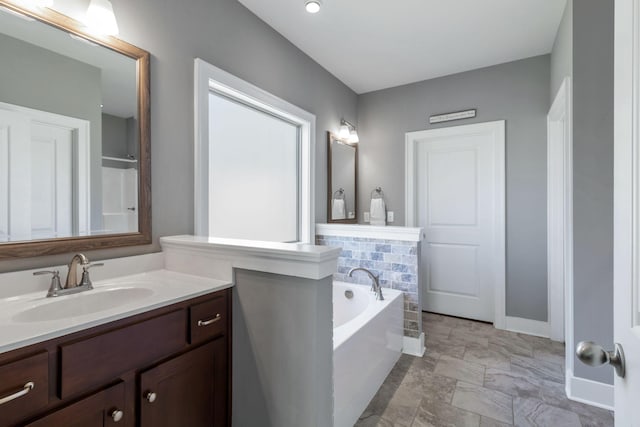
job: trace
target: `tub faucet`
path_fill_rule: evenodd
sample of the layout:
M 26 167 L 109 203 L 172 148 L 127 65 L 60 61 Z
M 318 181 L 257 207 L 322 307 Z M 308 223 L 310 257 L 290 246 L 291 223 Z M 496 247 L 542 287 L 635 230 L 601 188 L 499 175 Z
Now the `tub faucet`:
M 358 268 L 353 268 L 348 272 L 348 276 L 352 278 L 352 274 L 356 271 L 362 271 L 368 274 L 372 281 L 372 288 L 371 286 L 372 291 L 376 293 L 376 299 L 381 301 L 385 299 L 384 298 L 382 293 L 382 289 L 379 282 L 378 276 L 374 275 L 370 270 L 360 267 L 356 267 Z

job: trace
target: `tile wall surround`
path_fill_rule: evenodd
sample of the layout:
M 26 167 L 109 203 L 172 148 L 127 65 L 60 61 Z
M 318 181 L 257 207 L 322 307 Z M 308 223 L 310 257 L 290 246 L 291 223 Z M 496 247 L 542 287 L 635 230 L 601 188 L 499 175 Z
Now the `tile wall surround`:
M 350 269 L 356 267 L 361 267 L 369 269 L 380 278 L 380 283 L 383 288 L 390 288 L 400 290 L 404 293 L 404 337 L 418 338 L 422 332 L 420 319 L 419 278 L 420 242 L 422 233 L 420 229 L 397 227 L 346 226 L 334 224 L 324 225 L 319 224 L 316 229 L 316 245 L 336 247 L 343 249 L 338 258 L 337 272 L 333 274 L 334 280 L 352 283 L 365 284 L 370 284 L 370 280 L 365 274 L 355 274 L 351 278 L 347 275 Z

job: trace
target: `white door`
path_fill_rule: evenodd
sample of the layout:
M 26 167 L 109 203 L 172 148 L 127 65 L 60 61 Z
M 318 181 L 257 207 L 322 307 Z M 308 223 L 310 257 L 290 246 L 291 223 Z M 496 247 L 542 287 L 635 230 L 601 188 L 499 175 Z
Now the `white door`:
M 640 152 L 640 136 L 638 132 L 640 121 L 640 89 L 637 84 L 640 79 L 640 67 L 637 61 L 640 50 L 640 40 L 638 36 L 640 29 L 640 0 L 617 0 L 615 11 L 615 76 L 614 123 L 614 341 L 621 344 L 626 358 L 625 378 L 615 375 L 615 426 L 640 426 L 640 227 Z
M 491 322 L 495 321 L 495 296 L 503 294 L 504 276 L 504 121 L 500 121 L 407 133 L 407 141 L 412 142 L 415 155 L 415 191 L 416 197 L 415 212 L 418 225 L 424 229 L 425 237 L 421 252 L 422 290 L 422 310 Z
M 0 198 L 3 207 L 0 216 L 0 241 L 18 241 L 71 236 L 73 220 L 72 175 L 73 130 L 55 125 L 35 121 L 26 113 L 0 110 L 0 165 L 5 166 L 0 169 Z

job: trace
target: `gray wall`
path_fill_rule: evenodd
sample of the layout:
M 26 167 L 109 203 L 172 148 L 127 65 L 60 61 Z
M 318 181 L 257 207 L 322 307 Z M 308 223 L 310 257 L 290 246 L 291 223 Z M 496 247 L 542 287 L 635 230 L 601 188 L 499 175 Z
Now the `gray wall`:
M 121 158 L 126 158 L 128 153 L 128 149 L 130 145 L 128 139 L 128 119 L 122 118 L 108 114 L 102 114 L 102 152 L 104 156 L 116 157 Z
M 387 197 L 387 209 L 395 212 L 395 225 L 404 225 L 404 154 L 405 132 L 455 125 L 506 119 L 506 187 L 507 315 L 543 321 L 547 320 L 546 250 L 546 116 L 549 107 L 550 55 L 545 55 L 361 95 L 358 106 L 358 128 L 361 142 L 359 146 L 359 206 L 369 206 L 369 192 L 377 186 L 382 186 Z M 428 124 L 428 115 L 459 110 L 477 107 L 477 118 L 433 126 Z M 360 208 L 359 221 L 365 209 Z
M 112 4 L 119 23 L 120 38 L 149 51 L 151 55 L 151 139 L 152 171 L 153 245 L 87 252 L 90 259 L 117 257 L 159 251 L 158 237 L 166 235 L 193 234 L 193 219 L 193 59 L 199 57 L 288 101 L 316 115 L 316 221 L 326 223 L 326 130 L 338 131 L 340 119 L 355 120 L 357 97 L 355 93 L 235 0 L 192 0 L 185 2 L 162 0 L 113 0 Z M 62 264 L 68 261 L 69 254 L 20 260 L 0 261 L 0 272 Z M 61 10 L 69 14 L 78 13 L 78 10 Z
M 233 294 L 233 425 L 238 426 L 289 427 L 309 426 L 323 427 L 333 425 L 333 343 L 332 296 L 331 275 L 318 281 L 244 270 L 235 270 L 235 286 Z
M 576 343 L 582 340 L 593 340 L 608 348 L 613 348 L 613 120 L 613 94 L 614 72 L 613 68 L 614 16 L 614 0 L 580 0 L 573 4 L 573 101 L 574 201 L 574 337 Z M 574 375 L 602 382 L 613 383 L 613 371 L 609 369 L 592 369 L 575 360 Z
M 573 0 L 567 0 L 566 6 L 562 18 L 551 53 L 551 84 L 550 88 L 551 102 L 553 102 L 562 82 L 565 77 L 573 75 L 573 56 L 572 52 L 573 36 Z
M 101 89 L 101 70 L 87 64 L 5 35 L 0 33 L 0 51 L 3 59 L 0 63 L 0 102 L 3 102 L 90 121 L 91 161 L 91 221 L 93 229 L 100 229 L 102 222 L 101 115 L 102 94 Z M 0 270 L 4 267 L 0 263 Z

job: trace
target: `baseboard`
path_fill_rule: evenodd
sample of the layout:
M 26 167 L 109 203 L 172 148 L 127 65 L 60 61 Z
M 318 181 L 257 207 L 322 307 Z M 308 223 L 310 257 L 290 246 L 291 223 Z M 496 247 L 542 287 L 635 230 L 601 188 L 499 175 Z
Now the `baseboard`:
M 602 383 L 578 377 L 574 377 L 571 373 L 567 373 L 567 382 L 566 387 L 567 397 L 572 400 L 598 407 L 610 410 L 614 410 L 614 386 L 609 384 Z
M 549 338 L 549 334 L 550 330 L 548 322 L 534 320 L 517 317 L 513 317 L 507 316 L 505 319 L 505 329 L 511 331 L 540 337 Z
M 414 356 L 421 357 L 424 355 L 426 349 L 424 343 L 425 338 L 425 334 L 422 332 L 418 338 L 403 336 L 403 353 Z

